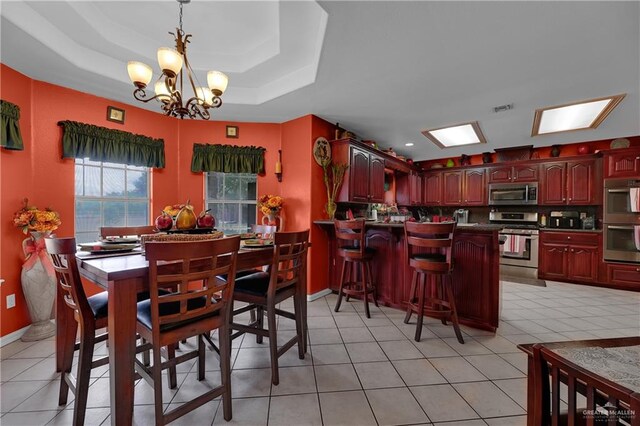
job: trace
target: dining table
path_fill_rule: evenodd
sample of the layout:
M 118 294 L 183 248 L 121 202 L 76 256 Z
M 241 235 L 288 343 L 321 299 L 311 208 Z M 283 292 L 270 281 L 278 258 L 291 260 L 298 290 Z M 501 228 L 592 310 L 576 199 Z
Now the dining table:
M 86 252 L 80 252 L 76 255 L 80 276 L 94 283 L 108 292 L 108 341 L 111 425 L 131 425 L 133 417 L 135 374 L 134 364 L 136 353 L 137 294 L 148 289 L 148 263 L 143 253 L 139 249 L 132 252 L 112 254 L 108 253 L 93 254 Z M 241 248 L 238 254 L 236 267 L 237 271 L 254 269 L 272 263 L 274 251 L 272 247 Z M 64 331 L 67 324 L 75 321 L 73 311 L 66 306 L 62 299 L 62 295 L 58 293 L 56 307 L 57 330 L 56 341 L 56 369 L 61 372 L 62 360 L 62 346 Z M 306 298 L 306 264 L 301 272 L 301 282 L 299 286 L 299 297 Z M 302 303 L 303 317 L 304 353 L 307 349 L 306 303 Z

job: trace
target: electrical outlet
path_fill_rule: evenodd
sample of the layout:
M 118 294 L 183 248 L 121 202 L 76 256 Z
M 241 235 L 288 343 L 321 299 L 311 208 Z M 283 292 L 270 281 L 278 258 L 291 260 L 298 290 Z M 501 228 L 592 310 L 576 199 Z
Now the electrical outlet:
M 16 294 L 11 294 L 6 297 L 6 299 L 7 309 L 14 308 L 16 304 L 15 295 Z

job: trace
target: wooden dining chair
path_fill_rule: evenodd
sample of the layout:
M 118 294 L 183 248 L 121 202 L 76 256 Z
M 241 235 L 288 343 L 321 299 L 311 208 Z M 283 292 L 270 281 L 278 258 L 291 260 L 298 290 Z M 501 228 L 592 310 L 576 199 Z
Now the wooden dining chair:
M 76 259 L 76 238 L 45 238 L 45 245 L 53 264 L 58 284 L 58 303 L 64 303 L 74 311 L 75 320 L 68 324 L 58 324 L 58 327 L 64 327 L 62 366 L 59 395 L 59 405 L 65 405 L 67 401 L 69 388 L 75 395 L 75 401 L 73 415 L 73 425 L 80 425 L 84 423 L 91 369 L 104 365 L 108 363 L 108 356 L 93 361 L 94 345 L 107 339 L 108 333 L 103 333 L 96 336 L 96 330 L 107 328 L 108 300 L 106 291 L 87 298 L 82 285 Z M 80 351 L 76 379 L 74 384 L 71 373 L 76 345 L 76 337 L 78 326 L 80 326 L 80 341 L 78 347 Z
M 274 236 L 273 258 L 268 272 L 261 271 L 242 277 L 237 277 L 234 290 L 234 301 L 246 302 L 246 306 L 233 311 L 231 329 L 237 331 L 232 334 L 232 339 L 246 333 L 250 333 L 260 337 L 268 337 L 269 341 L 272 375 L 272 384 L 279 385 L 278 358 L 297 343 L 299 359 L 304 359 L 306 348 L 304 341 L 304 329 L 307 319 L 302 315 L 306 311 L 303 305 L 306 301 L 306 289 L 299 288 L 302 284 L 301 275 L 305 269 L 307 258 L 309 230 L 298 232 L 277 232 Z M 296 321 L 296 335 L 278 349 L 276 314 Z M 246 324 L 233 323 L 233 316 L 241 314 L 256 308 L 258 314 L 256 320 Z M 294 313 L 289 312 L 276 308 L 278 304 L 292 296 L 294 300 Z M 264 314 L 266 310 L 268 329 L 264 328 Z
M 103 238 L 112 237 L 116 237 L 139 236 L 147 234 L 154 234 L 158 232 L 154 225 L 149 225 L 145 226 L 118 227 L 100 227 L 100 237 Z
M 138 333 L 148 342 L 144 349 L 152 349 L 153 364 L 145 367 L 143 360 L 136 360 L 136 371 L 154 387 L 156 425 L 164 425 L 182 416 L 217 397 L 222 395 L 224 420 L 232 419 L 230 377 L 230 333 L 229 327 L 235 278 L 236 262 L 241 238 L 237 237 L 191 242 L 150 242 L 145 245 L 146 255 L 149 262 L 149 282 L 151 299 L 138 303 L 137 322 Z M 198 359 L 198 381 L 205 380 L 205 348 L 202 334 L 219 329 L 221 380 L 220 385 L 165 413 L 162 395 L 161 371 L 169 368 L 170 380 L 175 383 L 175 365 L 194 358 Z M 175 357 L 175 353 L 161 354 L 161 347 L 170 347 L 179 341 L 195 336 L 199 345 L 196 350 Z M 158 294 L 160 289 L 176 289 L 168 294 Z M 230 279 L 218 280 L 216 276 L 225 273 Z M 165 354 L 166 361 L 161 360 Z

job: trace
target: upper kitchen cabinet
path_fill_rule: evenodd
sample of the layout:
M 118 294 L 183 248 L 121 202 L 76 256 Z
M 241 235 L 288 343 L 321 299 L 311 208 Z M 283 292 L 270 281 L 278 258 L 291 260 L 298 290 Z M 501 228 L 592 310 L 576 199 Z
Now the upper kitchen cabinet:
M 443 188 L 442 199 L 442 205 L 449 205 L 458 206 L 462 204 L 463 198 L 463 172 L 459 170 L 454 171 L 446 171 L 442 173 Z
M 463 204 L 467 206 L 480 206 L 487 205 L 487 190 L 485 169 L 464 170 L 463 193 Z
M 426 173 L 423 178 L 423 203 L 430 206 L 435 205 L 441 205 L 442 201 L 442 172 L 432 172 L 430 173 Z
M 601 204 L 602 196 L 602 189 L 601 166 L 597 159 L 578 160 L 566 162 L 545 162 L 540 165 L 540 204 L 547 205 L 594 205 Z
M 399 205 L 404 206 L 414 206 L 423 204 L 423 177 L 418 173 L 413 171 L 409 173 L 398 173 L 396 176 L 396 200 Z
M 488 169 L 488 183 L 499 183 L 522 182 L 534 182 L 538 181 L 538 164 L 533 164 L 531 165 L 523 165 L 511 166 L 493 167 Z
M 628 149 L 622 149 L 605 153 L 604 157 L 605 169 L 605 178 L 626 178 L 624 177 L 636 178 L 640 178 L 640 149 L 636 148 L 632 148 Z
M 332 142 L 332 157 L 334 162 L 339 163 L 347 163 L 349 167 L 346 172 L 345 177 L 340 192 L 336 201 L 341 202 L 370 203 L 384 203 L 384 179 L 385 161 L 382 154 L 379 155 L 357 142 L 349 139 L 337 140 Z

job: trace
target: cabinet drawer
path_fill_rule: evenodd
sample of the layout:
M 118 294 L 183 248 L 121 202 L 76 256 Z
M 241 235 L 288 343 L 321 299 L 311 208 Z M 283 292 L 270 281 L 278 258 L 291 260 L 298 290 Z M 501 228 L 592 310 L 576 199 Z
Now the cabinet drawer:
M 542 242 L 558 243 L 586 245 L 599 246 L 599 233 L 568 232 L 541 231 L 540 238 Z
M 636 285 L 640 285 L 640 265 L 617 264 L 611 263 L 606 263 L 607 271 L 607 278 L 609 283 L 613 284 L 626 285 L 631 284 Z

